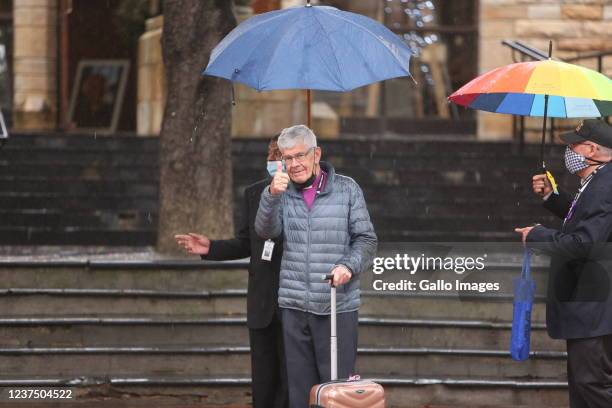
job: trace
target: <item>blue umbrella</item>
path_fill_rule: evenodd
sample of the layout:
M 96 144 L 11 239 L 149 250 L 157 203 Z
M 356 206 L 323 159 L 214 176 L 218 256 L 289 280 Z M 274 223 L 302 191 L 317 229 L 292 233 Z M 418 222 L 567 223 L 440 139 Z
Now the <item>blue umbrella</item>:
M 214 49 L 209 62 L 202 74 L 220 77 L 245 84 L 257 90 L 306 89 L 308 93 L 309 123 L 310 119 L 310 90 L 347 91 L 379 81 L 409 75 L 410 48 L 395 34 L 381 24 L 367 17 L 326 6 L 312 6 L 309 1 L 306 6 L 302 6 L 260 14 L 245 21 L 228 34 Z

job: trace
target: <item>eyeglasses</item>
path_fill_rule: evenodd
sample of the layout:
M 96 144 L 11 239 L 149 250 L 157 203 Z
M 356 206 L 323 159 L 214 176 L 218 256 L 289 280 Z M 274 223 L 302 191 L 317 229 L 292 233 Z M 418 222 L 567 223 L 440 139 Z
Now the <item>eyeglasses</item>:
M 286 164 L 284 165 L 288 165 L 290 164 L 295 160 L 299 163 L 303 163 L 306 157 L 311 151 L 315 149 L 315 147 L 310 147 L 306 152 L 302 153 L 295 154 L 294 156 L 285 156 L 281 157 L 281 160 Z

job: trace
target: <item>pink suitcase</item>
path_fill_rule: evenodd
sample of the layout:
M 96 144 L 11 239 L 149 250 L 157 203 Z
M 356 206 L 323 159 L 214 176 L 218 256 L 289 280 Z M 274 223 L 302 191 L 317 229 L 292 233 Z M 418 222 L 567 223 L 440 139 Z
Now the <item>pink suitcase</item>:
M 332 381 L 325 383 L 316 385 L 311 388 L 309 404 L 310 408 L 385 408 L 385 400 L 383 387 L 381 385 L 369 380 L 360 380 L 358 376 L 345 380 L 337 380 L 337 348 L 336 325 L 336 289 L 332 284 L 331 291 L 331 377 Z M 333 275 L 324 275 L 324 280 L 331 280 Z

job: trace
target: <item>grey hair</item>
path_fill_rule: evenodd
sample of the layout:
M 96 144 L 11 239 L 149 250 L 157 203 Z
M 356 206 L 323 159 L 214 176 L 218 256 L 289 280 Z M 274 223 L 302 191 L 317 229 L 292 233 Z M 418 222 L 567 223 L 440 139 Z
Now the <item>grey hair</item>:
M 278 139 L 278 145 L 279 149 L 284 150 L 292 148 L 297 144 L 301 142 L 309 149 L 317 146 L 317 142 L 315 134 L 311 129 L 304 125 L 295 125 L 290 127 L 283 129 Z

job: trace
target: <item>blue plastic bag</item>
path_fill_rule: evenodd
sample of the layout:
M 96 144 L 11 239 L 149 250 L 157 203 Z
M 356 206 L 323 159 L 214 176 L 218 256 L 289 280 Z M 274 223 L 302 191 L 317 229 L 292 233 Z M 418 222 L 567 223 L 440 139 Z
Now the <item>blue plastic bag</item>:
M 530 268 L 531 266 L 531 253 L 529 249 L 525 249 L 521 277 L 513 280 L 514 293 L 512 331 L 510 343 L 510 354 L 513 359 L 519 361 L 523 361 L 529 359 L 531 324 L 531 315 L 533 304 L 535 289 L 535 283 L 531 278 Z

